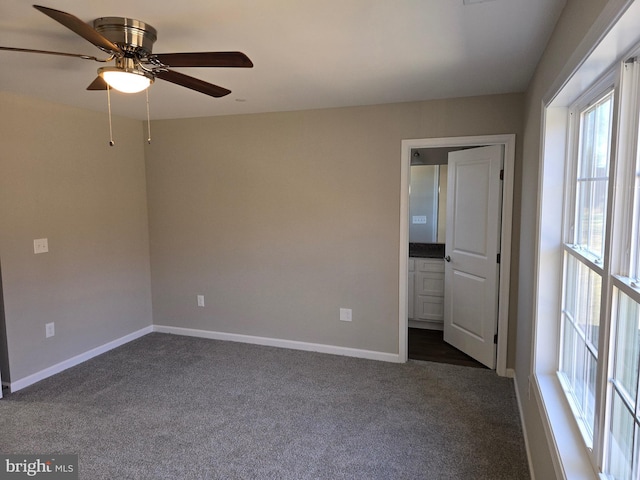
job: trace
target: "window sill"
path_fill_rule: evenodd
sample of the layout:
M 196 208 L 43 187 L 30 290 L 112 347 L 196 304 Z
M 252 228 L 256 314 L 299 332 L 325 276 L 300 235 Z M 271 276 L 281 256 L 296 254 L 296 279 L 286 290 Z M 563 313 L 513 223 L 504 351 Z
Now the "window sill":
M 581 432 L 573 419 L 570 407 L 561 388 L 559 381 L 555 375 L 535 375 L 531 385 L 534 396 L 539 408 L 557 476 L 562 479 L 569 480 L 597 480 L 601 478 L 594 470 L 590 460 L 589 453 L 584 443 Z

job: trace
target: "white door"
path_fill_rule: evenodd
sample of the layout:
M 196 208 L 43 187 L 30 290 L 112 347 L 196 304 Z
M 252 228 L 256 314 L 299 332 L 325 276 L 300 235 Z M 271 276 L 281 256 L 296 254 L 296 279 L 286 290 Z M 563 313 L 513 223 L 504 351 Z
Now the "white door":
M 500 235 L 502 182 L 500 176 L 503 159 L 503 145 L 495 145 L 458 151 L 449 153 L 445 270 L 444 340 L 492 369 L 496 367 L 496 348 L 495 337 L 497 330 L 499 276 L 498 255 L 500 251 Z

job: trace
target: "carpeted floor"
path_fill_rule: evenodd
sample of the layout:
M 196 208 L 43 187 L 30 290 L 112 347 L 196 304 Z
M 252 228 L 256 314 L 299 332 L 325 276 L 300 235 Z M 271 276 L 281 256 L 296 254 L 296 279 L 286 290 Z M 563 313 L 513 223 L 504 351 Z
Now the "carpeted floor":
M 512 380 L 498 377 L 494 371 L 419 361 L 396 364 L 322 354 L 153 333 L 0 400 L 0 453 L 45 454 L 78 453 L 80 479 L 94 480 L 107 479 L 368 479 L 459 479 L 470 480 L 529 479 L 528 468 Z

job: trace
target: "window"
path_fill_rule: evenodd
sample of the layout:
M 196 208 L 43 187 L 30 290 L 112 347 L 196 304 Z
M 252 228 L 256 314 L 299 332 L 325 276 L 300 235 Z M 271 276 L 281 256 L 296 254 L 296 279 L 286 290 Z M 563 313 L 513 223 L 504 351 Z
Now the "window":
M 580 136 L 577 163 L 578 168 L 576 193 L 575 244 L 582 250 L 593 257 L 599 264 L 604 254 L 604 239 L 606 219 L 607 193 L 609 166 L 609 157 L 611 142 L 613 92 L 609 92 L 601 99 L 580 114 Z
M 534 303 L 532 370 L 527 384 L 518 371 L 518 392 L 535 400 L 548 441 L 555 474 L 559 478 L 640 480 L 640 65 L 640 31 L 637 27 L 640 16 L 640 0 L 611 0 L 570 58 L 544 97 L 539 194 Z M 523 174 L 531 175 L 531 170 L 524 164 Z
M 571 126 L 578 134 L 575 139 L 575 155 L 568 164 L 569 170 L 574 175 L 568 175 L 566 217 L 567 238 L 565 243 L 563 305 L 561 316 L 561 330 L 562 338 L 559 370 L 560 379 L 589 446 L 592 446 L 595 417 L 596 379 L 601 308 L 603 261 L 607 220 L 608 187 L 611 145 L 613 90 L 609 90 L 584 107 L 579 102 L 572 112 L 572 117 L 577 119 L 577 125 Z
M 598 335 L 601 288 L 601 276 L 571 255 L 567 255 L 565 261 L 565 306 L 562 312 L 562 349 L 560 369 L 561 381 L 565 390 L 570 396 L 571 405 L 591 446 L 593 434 L 595 414 L 596 374 L 598 359 Z
M 620 479 L 638 478 L 638 455 L 639 427 L 640 419 L 638 415 L 638 376 L 639 372 L 638 363 L 640 356 L 640 309 L 638 303 L 617 289 L 615 293 L 617 306 L 615 313 L 616 318 L 615 347 L 613 375 L 611 380 L 612 390 L 610 410 L 611 410 L 608 437 L 608 466 L 607 471 L 613 478 Z
M 640 281 L 640 174 L 639 148 L 640 126 L 640 67 L 634 59 L 620 65 L 584 94 L 568 109 L 564 213 L 562 222 L 563 250 L 562 286 L 557 363 L 557 375 L 594 466 L 609 479 L 632 480 L 640 478 Z

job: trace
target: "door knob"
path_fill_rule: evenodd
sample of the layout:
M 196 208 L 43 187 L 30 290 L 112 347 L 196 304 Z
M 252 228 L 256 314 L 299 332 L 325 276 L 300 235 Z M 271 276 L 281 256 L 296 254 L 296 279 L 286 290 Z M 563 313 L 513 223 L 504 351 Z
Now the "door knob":
M 451 257 L 447 255 L 444 259 L 448 262 L 452 261 L 451 260 Z

